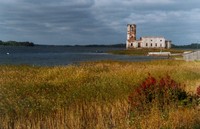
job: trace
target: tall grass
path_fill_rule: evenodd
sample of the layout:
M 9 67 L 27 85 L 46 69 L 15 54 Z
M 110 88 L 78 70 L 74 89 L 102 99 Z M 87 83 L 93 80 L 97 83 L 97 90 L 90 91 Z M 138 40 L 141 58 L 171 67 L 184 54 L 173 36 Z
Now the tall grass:
M 130 106 L 128 102 L 128 96 L 146 77 L 149 73 L 153 76 L 158 78 L 168 74 L 173 80 L 186 85 L 186 91 L 194 94 L 197 88 L 200 84 L 200 62 L 168 61 L 157 61 L 132 63 L 128 62 L 101 61 L 99 62 L 91 62 L 83 63 L 77 66 L 38 67 L 26 66 L 0 66 L 0 101 L 0 128 L 14 128 L 19 129 L 24 128 L 28 128 L 32 129 L 37 128 L 61 129 L 67 128 L 72 129 L 115 128 L 149 128 L 155 126 L 155 128 L 170 128 L 189 127 L 187 128 L 199 127 L 200 119 L 200 112 L 195 108 L 192 109 L 183 107 L 176 109 L 172 109 L 167 113 L 167 117 L 164 117 L 162 112 L 153 107 L 148 115 L 142 116 L 144 115 L 138 116 L 133 122 L 130 118 Z

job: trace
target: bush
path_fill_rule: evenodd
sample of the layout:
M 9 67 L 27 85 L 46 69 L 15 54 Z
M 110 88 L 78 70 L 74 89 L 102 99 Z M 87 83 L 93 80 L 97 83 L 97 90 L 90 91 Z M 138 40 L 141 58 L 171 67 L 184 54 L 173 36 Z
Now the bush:
M 197 96 L 199 96 L 200 98 L 200 86 L 198 86 L 197 89 Z
M 131 108 L 132 111 L 142 111 L 142 112 L 150 110 L 151 107 L 153 106 L 157 108 L 162 111 L 166 109 L 168 107 L 172 108 L 174 106 L 176 107 L 182 104 L 183 105 L 187 105 L 187 104 L 192 102 L 193 101 L 193 97 L 187 93 L 184 89 L 184 87 L 186 86 L 182 85 L 174 80 L 168 75 L 159 79 L 157 79 L 153 77 L 149 74 L 147 78 L 129 95 L 129 101 Z
M 200 108 L 200 86 L 198 86 L 197 89 L 197 94 L 196 92 L 197 96 L 197 103 L 199 106 Z

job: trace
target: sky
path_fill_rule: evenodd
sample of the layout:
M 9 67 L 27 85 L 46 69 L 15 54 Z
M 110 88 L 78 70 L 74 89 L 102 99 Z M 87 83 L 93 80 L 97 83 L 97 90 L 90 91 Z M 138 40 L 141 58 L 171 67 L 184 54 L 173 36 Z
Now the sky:
M 5 41 L 13 40 L 18 41 L 28 41 L 33 42 L 36 44 L 63 45 L 73 45 L 77 44 L 81 45 L 90 44 L 112 44 L 125 43 L 126 41 L 127 24 L 137 24 L 137 39 L 143 36 L 164 36 L 167 40 L 172 40 L 173 44 L 180 45 L 184 45 L 192 43 L 200 42 L 200 0 L 122 0 L 0 0 L 0 40 Z

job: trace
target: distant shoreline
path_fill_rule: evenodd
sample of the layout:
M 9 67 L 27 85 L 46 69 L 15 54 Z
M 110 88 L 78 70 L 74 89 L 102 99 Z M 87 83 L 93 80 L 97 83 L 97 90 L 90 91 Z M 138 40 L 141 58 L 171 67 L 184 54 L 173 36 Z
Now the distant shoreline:
M 81 45 L 48 45 L 40 44 L 36 44 L 32 42 L 26 41 L 22 42 L 14 41 L 1 41 L 0 39 L 0 46 L 29 46 L 33 47 L 34 46 L 43 46 L 58 47 L 111 47 L 122 48 L 126 48 L 126 44 L 122 43 L 114 44 L 110 44 L 108 45 L 102 44 L 103 45 L 99 44 L 95 44 Z M 176 49 L 177 48 L 183 49 L 181 48 L 188 49 L 200 49 L 200 44 L 196 43 L 192 43 L 188 45 L 178 45 L 172 44 L 172 48 Z
M 34 46 L 35 44 L 31 42 L 26 41 L 24 42 L 10 41 L 1 41 L 0 39 L 0 46 Z

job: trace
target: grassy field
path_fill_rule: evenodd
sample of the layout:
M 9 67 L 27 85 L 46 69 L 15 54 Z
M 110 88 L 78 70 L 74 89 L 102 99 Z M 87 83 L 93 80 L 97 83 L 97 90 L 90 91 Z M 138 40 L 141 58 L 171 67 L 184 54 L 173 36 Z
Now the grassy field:
M 157 78 L 168 75 L 175 81 L 185 85 L 185 90 L 191 94 L 196 94 L 196 89 L 200 84 L 200 62 L 192 62 L 165 60 L 161 61 L 139 62 L 132 63 L 128 62 L 102 61 L 98 62 L 89 62 L 74 66 L 41 67 L 23 66 L 0 66 L 0 121 L 0 128 L 3 129 L 11 128 L 16 129 L 34 129 L 38 128 L 59 129 L 116 129 L 140 128 L 142 129 L 151 128 L 171 128 L 200 128 L 200 112 L 197 108 L 197 106 L 186 106 L 172 107 L 163 113 L 155 107 L 152 107 L 148 114 L 142 114 L 131 117 L 130 105 L 128 101 L 128 97 L 137 86 L 150 74 L 154 77 Z
M 173 54 L 180 54 L 184 52 L 186 50 L 172 49 L 156 49 L 151 48 L 147 49 L 135 49 L 121 50 L 117 50 L 109 51 L 108 53 L 114 54 L 127 55 L 146 55 L 144 56 L 148 55 L 148 52 L 161 52 L 159 51 L 166 52 L 171 52 Z

